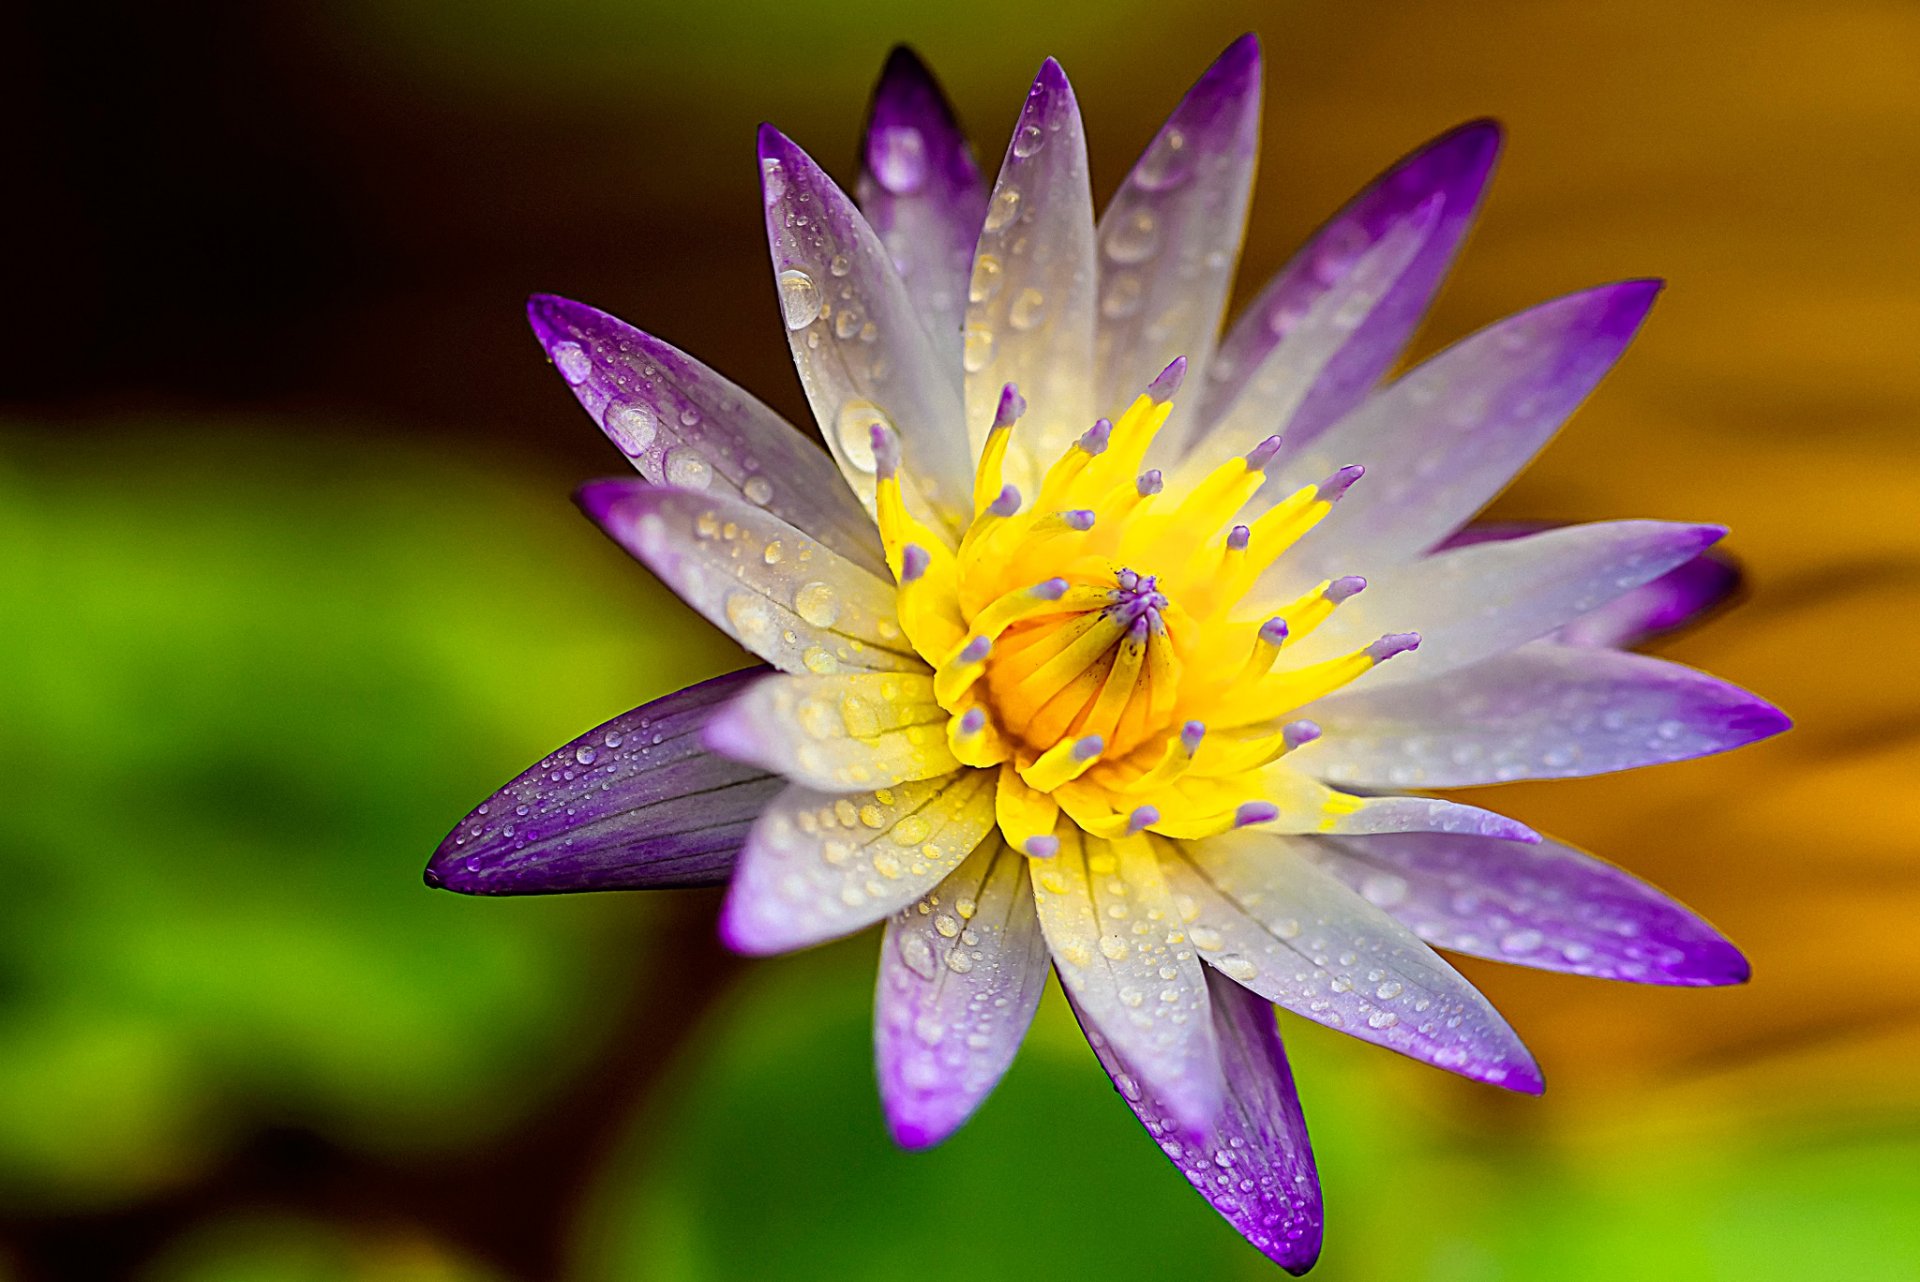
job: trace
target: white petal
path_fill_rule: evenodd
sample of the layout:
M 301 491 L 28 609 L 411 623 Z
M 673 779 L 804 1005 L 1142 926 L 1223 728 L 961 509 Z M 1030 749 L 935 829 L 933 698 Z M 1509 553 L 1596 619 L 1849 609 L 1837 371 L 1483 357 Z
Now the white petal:
M 780 795 L 761 817 L 742 850 L 722 913 L 721 934 L 730 947 L 759 955 L 804 947 L 855 931 L 903 908 L 935 886 L 975 850 L 993 829 L 993 771 L 964 770 L 944 778 L 908 783 L 874 793 L 830 795 L 795 786 Z
M 582 488 L 579 501 L 593 519 L 626 550 L 649 567 L 687 603 L 752 652 L 784 671 L 829 674 L 844 670 L 925 672 L 926 665 L 901 636 L 892 584 L 851 563 L 764 510 L 724 496 L 652 487 L 640 481 L 601 481 Z
M 964 338 L 966 420 L 975 455 L 990 428 L 1004 384 L 1016 382 L 1030 407 L 1011 440 L 1006 476 L 1030 498 L 1038 475 L 1093 422 L 1095 247 L 1085 138 L 1074 93 L 1058 63 L 1048 58 L 1030 90 L 993 191 L 975 257 Z
M 946 741 L 947 713 L 935 700 L 931 676 L 923 673 L 859 673 L 830 676 L 770 676 L 759 681 L 708 722 L 705 745 L 736 760 L 750 762 L 823 792 L 852 792 L 949 774 L 960 767 Z
M 1195 1133 L 1208 1133 L 1223 1102 L 1219 1050 L 1208 1009 L 1204 973 L 1176 915 L 1156 854 L 1141 840 L 1107 843 L 1062 824 L 1060 852 L 1032 867 L 1039 917 L 1062 981 L 1084 1017 L 1089 1018 L 1156 1095 Z

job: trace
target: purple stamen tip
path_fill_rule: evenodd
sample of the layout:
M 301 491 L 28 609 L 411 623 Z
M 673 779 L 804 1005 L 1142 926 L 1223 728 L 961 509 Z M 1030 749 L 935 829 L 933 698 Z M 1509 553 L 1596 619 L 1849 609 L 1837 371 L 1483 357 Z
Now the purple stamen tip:
M 960 652 L 959 659 L 963 664 L 977 664 L 985 661 L 991 651 L 992 643 L 990 638 L 983 636 L 974 636 Z
M 1095 522 L 1095 514 L 1092 510 L 1084 509 L 1065 511 L 1061 515 L 1066 524 L 1073 529 L 1080 532 L 1084 532 L 1091 529 Z
M 1417 649 L 1421 639 L 1418 633 L 1387 634 L 1366 647 L 1365 654 L 1375 664 L 1382 663 L 1396 655 Z
M 1138 573 L 1127 568 L 1123 568 L 1118 573 L 1116 577 L 1117 584 L 1120 589 L 1127 592 L 1132 592 L 1139 586 L 1140 578 Z
M 1065 579 L 1056 577 L 1045 581 L 1035 586 L 1032 590 L 1033 595 L 1040 599 L 1057 601 L 1063 597 L 1067 591 L 1069 586 Z
M 984 730 L 986 723 L 986 714 L 983 708 L 977 706 L 970 709 L 961 717 L 959 725 L 960 731 L 964 736 L 972 736 L 980 733 Z
M 988 512 L 997 517 L 1010 517 L 1018 512 L 1021 504 L 1021 494 L 1015 486 L 1007 484 L 988 507 Z
M 1111 439 L 1112 424 L 1110 420 L 1103 418 L 1098 420 L 1090 429 L 1079 438 L 1078 445 L 1083 451 L 1091 455 L 1098 455 L 1107 449 Z
M 1272 803 L 1260 801 L 1242 803 L 1236 810 L 1234 821 L 1236 827 L 1243 827 L 1271 822 L 1278 818 L 1278 808 Z
M 1301 720 L 1289 724 L 1282 729 L 1282 740 L 1290 751 L 1320 738 L 1323 732 L 1318 724 L 1310 720 Z
M 930 565 L 931 557 L 927 550 L 919 545 L 909 543 L 902 549 L 900 577 L 903 583 L 915 581 L 922 577 L 927 571 Z
M 1004 386 L 999 400 L 993 425 L 994 429 L 1009 428 L 1026 413 L 1027 403 L 1014 383 L 1009 382 Z
M 1161 812 L 1151 804 L 1137 807 L 1129 816 L 1128 829 L 1129 833 L 1137 833 L 1150 827 L 1161 820 Z
M 1030 857 L 1041 858 L 1050 858 L 1058 853 L 1060 846 L 1058 838 L 1051 835 L 1029 837 L 1024 844 L 1025 853 Z
M 1085 762 L 1098 757 L 1105 747 L 1104 736 L 1094 734 L 1078 739 L 1070 750 L 1075 760 Z
M 1185 752 L 1190 756 L 1196 752 L 1206 733 L 1206 728 L 1203 722 L 1196 720 L 1190 720 L 1183 725 L 1180 734 L 1180 741 Z
M 1147 389 L 1147 395 L 1157 403 L 1167 402 L 1179 391 L 1187 370 L 1187 359 L 1183 356 L 1179 356 L 1169 363 L 1154 379 Z
M 1244 551 L 1249 545 L 1251 534 L 1250 528 L 1245 525 L 1236 525 L 1229 531 L 1226 542 L 1227 548 L 1231 551 Z
M 1284 439 L 1278 434 L 1267 437 L 1245 456 L 1246 466 L 1251 470 L 1262 470 L 1278 455 Z
M 1346 493 L 1348 489 L 1364 475 L 1365 469 L 1362 465 L 1354 464 L 1341 467 L 1318 486 L 1317 498 L 1321 501 L 1331 503 L 1336 501 Z
M 881 424 L 874 424 L 870 430 L 870 442 L 875 461 L 875 474 L 881 478 L 891 477 L 898 472 L 900 459 L 898 441 L 891 429 Z
M 1352 598 L 1366 588 L 1367 582 L 1363 577 L 1355 575 L 1347 575 L 1331 581 L 1323 593 L 1323 597 L 1332 604 L 1338 605 Z
M 1164 484 L 1163 474 L 1160 469 L 1151 469 L 1141 474 L 1138 478 L 1136 484 L 1137 491 L 1141 497 L 1147 497 L 1161 492 Z
M 1289 634 L 1289 627 L 1285 619 L 1277 616 L 1263 623 L 1259 631 L 1259 640 L 1265 644 L 1277 647 L 1284 643 Z

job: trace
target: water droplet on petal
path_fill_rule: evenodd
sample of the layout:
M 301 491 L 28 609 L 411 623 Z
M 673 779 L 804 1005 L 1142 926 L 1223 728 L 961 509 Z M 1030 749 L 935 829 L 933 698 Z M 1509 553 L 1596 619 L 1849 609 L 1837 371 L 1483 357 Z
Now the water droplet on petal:
M 592 363 L 582 347 L 577 343 L 568 341 L 554 344 L 549 354 L 562 376 L 569 384 L 579 385 L 591 374 Z
M 838 414 L 837 436 L 844 456 L 849 465 L 864 473 L 873 473 L 877 467 L 872 447 L 872 430 L 875 426 L 892 427 L 892 422 L 885 412 L 872 402 L 858 398 L 847 401 Z
M 1040 126 L 1031 123 L 1021 127 L 1015 137 L 1013 144 L 1013 155 L 1024 159 L 1033 155 L 1045 144 L 1045 133 Z
M 665 463 L 665 474 L 668 484 L 679 488 L 698 491 L 707 489 L 712 479 L 712 467 L 703 456 L 687 447 L 679 447 L 668 451 Z
M 616 402 L 608 407 L 603 418 L 604 428 L 620 450 L 629 457 L 639 457 L 653 442 L 657 433 L 657 418 L 651 407 L 637 402 Z
M 999 231 L 1012 222 L 1018 214 L 1021 201 L 1020 192 L 1015 188 L 1007 187 L 995 192 L 984 221 L 984 231 Z
M 789 330 L 798 331 L 812 324 L 821 314 L 822 300 L 818 285 L 807 272 L 797 269 L 787 269 L 778 275 L 778 285 L 780 303 L 785 323 Z
M 773 485 L 765 476 L 755 475 L 747 478 L 742 487 L 744 497 L 749 501 L 759 506 L 766 506 L 773 498 Z

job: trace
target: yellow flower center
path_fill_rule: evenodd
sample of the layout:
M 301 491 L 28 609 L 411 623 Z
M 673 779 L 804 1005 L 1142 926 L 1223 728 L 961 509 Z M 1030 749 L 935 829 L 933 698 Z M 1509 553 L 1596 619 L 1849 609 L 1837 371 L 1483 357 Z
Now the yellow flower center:
M 1052 854 L 1061 813 L 1094 835 L 1115 837 L 1140 830 L 1193 838 L 1275 818 L 1291 796 L 1274 763 L 1319 731 L 1287 716 L 1417 641 L 1411 635 L 1386 638 L 1350 655 L 1307 665 L 1288 664 L 1288 650 L 1365 584 L 1354 578 L 1331 580 L 1279 608 L 1260 608 L 1256 586 L 1266 568 L 1320 520 L 1361 471 L 1348 467 L 1275 503 L 1245 525 L 1233 520 L 1264 485 L 1279 438 L 1219 466 L 1181 494 L 1167 493 L 1160 471 L 1140 471 L 1155 434 L 1166 421 L 1183 363 L 1177 362 L 1115 422 L 1099 421 L 1051 465 L 1030 501 L 1002 480 L 1008 445 L 1025 402 L 1009 386 L 978 464 L 971 515 L 956 542 L 907 511 L 892 435 L 876 428 L 877 514 L 890 565 L 900 586 L 900 622 L 911 642 L 935 669 L 935 696 L 949 714 L 948 745 L 965 766 L 999 769 L 998 818 L 1010 843 L 1034 856 Z M 1299 798 L 1326 815 L 1348 812 L 1358 801 L 1314 786 Z

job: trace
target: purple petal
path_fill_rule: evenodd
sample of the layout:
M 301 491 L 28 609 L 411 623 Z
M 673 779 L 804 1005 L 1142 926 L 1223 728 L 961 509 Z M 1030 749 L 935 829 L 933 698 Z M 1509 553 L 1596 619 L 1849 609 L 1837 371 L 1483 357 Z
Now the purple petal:
M 1208 964 L 1254 992 L 1309 1019 L 1467 1077 L 1529 1094 L 1543 1089 L 1538 1068 L 1513 1031 L 1479 992 L 1404 926 L 1316 866 L 1302 854 L 1305 839 L 1259 835 L 1253 830 L 1165 847 L 1168 882 L 1197 907 L 1188 934 Z
M 1010 441 L 1006 479 L 1030 495 L 1042 471 L 1091 425 L 1099 412 L 1092 394 L 1096 266 L 1093 215 L 1085 139 L 1074 93 L 1059 64 L 1048 58 L 1030 89 L 990 198 L 973 265 L 964 339 L 966 421 L 976 455 L 989 429 L 1004 385 L 1016 384 L 1030 406 Z
M 1095 1027 L 1122 1055 L 1188 1134 L 1205 1137 L 1218 1122 L 1222 1105 L 1219 1054 L 1207 1008 L 1204 968 L 1171 926 L 1181 919 L 1153 849 L 1141 842 L 1108 843 L 1089 836 L 1070 823 L 1056 830 L 1060 848 L 1033 872 L 1037 912 L 1063 986 L 1074 1001 L 1084 1027 Z
M 740 644 L 783 671 L 823 674 L 842 670 L 925 671 L 924 662 L 899 635 L 893 586 L 814 541 L 768 512 L 728 497 L 653 487 L 637 480 L 590 482 L 576 496 L 584 511 L 628 552 L 646 565 L 685 601 Z
M 768 510 L 848 558 L 880 574 L 886 569 L 873 522 L 843 481 L 833 462 L 815 443 L 758 400 L 691 357 L 605 313 L 562 298 L 538 294 L 529 301 L 528 315 L 535 334 L 582 404 L 618 448 L 651 483 L 736 497 Z
M 1187 450 L 1187 469 L 1202 474 L 1222 457 L 1243 451 L 1250 442 L 1270 440 L 1275 444 L 1268 457 L 1297 453 L 1293 444 L 1271 433 L 1289 422 L 1339 357 L 1367 316 L 1392 297 L 1395 284 L 1416 264 L 1440 220 L 1441 200 L 1437 195 L 1385 228 L 1334 286 L 1317 296 L 1305 315 L 1290 330 L 1285 341 L 1272 348 L 1246 379 L 1241 395 Z M 1266 490 L 1269 502 L 1293 488 L 1282 483 L 1299 473 L 1298 465 L 1288 467 L 1283 458 Z
M 1566 624 L 1550 636 L 1563 644 L 1596 647 L 1632 648 L 1691 624 L 1736 594 L 1744 578 L 1738 564 L 1718 549 L 1710 549 L 1661 576 Z M 1441 544 L 1437 551 L 1480 543 L 1516 538 L 1558 526 L 1544 522 L 1485 522 L 1468 525 Z
M 901 910 L 937 885 L 987 838 L 994 826 L 994 771 L 964 770 L 944 778 L 906 783 L 874 793 L 832 795 L 792 786 L 768 804 L 743 847 L 721 916 L 721 938 L 742 953 L 765 954 L 805 947 L 852 932 Z
M 803 151 L 769 125 L 760 134 L 764 211 L 771 255 L 791 352 L 816 418 L 850 486 L 871 509 L 874 491 L 873 427 L 886 426 L 898 434 L 907 465 L 908 504 L 929 515 L 960 513 L 970 497 L 971 459 L 962 425 L 959 373 L 929 332 L 878 236 L 840 188 Z
M 1532 967 L 1642 983 L 1683 986 L 1743 984 L 1751 973 L 1743 955 L 1711 926 L 1671 898 L 1615 867 L 1557 841 L 1526 847 L 1467 836 L 1416 835 L 1315 839 L 1303 844 L 1317 863 L 1437 947 Z
M 442 843 L 424 873 L 428 885 L 470 894 L 527 894 L 708 885 L 725 881 L 752 822 L 785 785 L 779 778 L 710 753 L 702 744 L 701 731 L 713 713 L 765 671 L 757 668 L 706 681 L 637 708 L 575 739 L 520 775 L 462 820 Z
M 1100 280 L 1096 400 L 1101 411 L 1125 405 L 1175 358 L 1183 356 L 1196 374 L 1204 370 L 1216 340 L 1244 231 L 1258 149 L 1261 106 L 1261 57 L 1258 39 L 1249 33 L 1233 43 L 1200 78 L 1174 110 L 1102 214 L 1097 229 Z M 1197 396 L 1174 410 L 1197 418 Z
M 1366 465 L 1366 479 L 1300 544 L 1295 572 L 1306 578 L 1350 571 L 1369 575 L 1432 549 L 1458 530 L 1525 467 L 1619 359 L 1658 294 L 1659 281 L 1629 281 L 1563 297 L 1491 325 L 1414 369 L 1288 459 L 1277 487 L 1283 492 L 1348 462 Z
M 931 674 L 861 673 L 832 676 L 769 676 L 746 691 L 709 722 L 704 739 L 711 749 L 775 772 L 823 792 L 863 791 L 896 783 L 950 774 L 961 765 L 948 748 L 945 733 L 949 713 L 936 701 Z
M 960 361 L 960 334 L 966 306 L 968 276 L 987 201 L 986 186 L 948 102 L 930 71 L 910 49 L 899 45 L 891 52 L 875 91 L 865 135 L 862 167 L 855 189 L 859 207 L 886 248 L 923 320 L 950 367 Z
M 1419 649 L 1367 673 L 1354 688 L 1372 689 L 1426 679 L 1482 661 L 1539 638 L 1697 556 L 1726 533 L 1723 527 L 1641 520 L 1601 522 L 1565 527 L 1511 540 L 1481 543 L 1445 551 L 1369 576 L 1369 587 L 1298 645 L 1297 661 L 1303 663 L 1351 651 L 1383 633 L 1417 627 L 1423 640 Z
M 1230 408 L 1264 358 L 1308 312 L 1317 297 L 1339 283 L 1372 243 L 1437 194 L 1442 199 L 1438 220 L 1414 263 L 1401 274 L 1392 289 L 1371 311 L 1286 426 L 1293 443 L 1302 445 L 1358 404 L 1392 364 L 1426 310 L 1474 216 L 1500 147 L 1500 128 L 1489 120 L 1462 125 L 1423 147 L 1387 171 L 1330 220 L 1260 294 L 1233 325 L 1209 371 L 1201 422 L 1214 423 Z
M 1289 764 L 1333 784 L 1363 788 L 1448 788 L 1528 779 L 1578 777 L 1688 759 L 1733 749 L 1783 731 L 1791 724 L 1776 708 L 1731 684 L 1674 663 L 1629 653 L 1537 642 L 1433 680 L 1342 692 L 1311 705 L 1324 737 L 1289 756 Z
M 944 1140 L 971 1115 L 1004 1075 L 1028 1029 L 1046 983 L 1048 952 L 1037 918 L 1025 860 L 1000 841 L 987 841 L 931 893 L 890 919 L 882 945 L 876 996 L 875 1029 L 878 1082 L 891 1133 L 906 1148 L 925 1148 Z
M 1270 1003 L 1207 969 L 1206 976 L 1213 1025 L 1220 1048 L 1225 1104 L 1218 1127 L 1204 1140 L 1190 1139 L 1172 1112 L 1148 1089 L 1099 1029 L 1075 1007 L 1088 1040 L 1124 1100 L 1197 1191 L 1254 1246 L 1293 1275 L 1310 1270 L 1321 1248 L 1323 1213 L 1319 1181 L 1302 1112 Z

